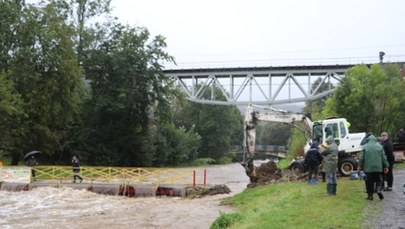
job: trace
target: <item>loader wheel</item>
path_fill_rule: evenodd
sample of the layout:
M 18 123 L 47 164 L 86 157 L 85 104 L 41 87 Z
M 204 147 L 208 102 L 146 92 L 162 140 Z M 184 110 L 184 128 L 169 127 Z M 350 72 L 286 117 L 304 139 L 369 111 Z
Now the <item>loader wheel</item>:
M 358 163 L 357 162 L 354 158 L 348 157 L 350 158 L 346 158 L 341 161 L 338 166 L 339 173 L 343 176 L 349 176 L 353 171 L 357 170 Z

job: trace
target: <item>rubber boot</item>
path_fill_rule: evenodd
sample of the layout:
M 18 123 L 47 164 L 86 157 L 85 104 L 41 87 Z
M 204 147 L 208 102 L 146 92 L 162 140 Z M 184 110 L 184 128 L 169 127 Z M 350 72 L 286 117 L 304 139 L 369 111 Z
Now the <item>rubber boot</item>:
M 333 184 L 332 187 L 332 195 L 336 195 L 337 189 L 337 184 Z
M 312 183 L 315 185 L 318 184 L 318 183 L 317 179 L 313 179 Z
M 311 184 L 311 180 L 309 178 L 307 181 L 308 186 L 309 185 Z
M 329 196 L 333 195 L 333 184 L 327 184 L 327 193 L 325 193 Z

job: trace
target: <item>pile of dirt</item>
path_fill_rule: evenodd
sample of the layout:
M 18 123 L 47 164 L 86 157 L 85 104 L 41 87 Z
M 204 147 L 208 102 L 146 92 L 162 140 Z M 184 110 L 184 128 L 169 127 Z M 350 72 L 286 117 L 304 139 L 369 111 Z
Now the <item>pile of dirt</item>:
M 301 175 L 298 175 L 293 173 L 288 169 L 279 169 L 274 161 L 269 161 L 269 162 L 262 164 L 258 167 L 255 166 L 255 172 L 247 175 L 250 176 L 251 183 L 246 187 L 250 188 L 255 187 L 258 185 L 263 185 L 288 181 L 300 181 L 306 178 Z
M 228 194 L 232 191 L 225 185 L 216 185 L 212 186 L 201 186 L 191 187 L 187 189 L 187 197 L 192 199 L 195 198 L 201 198 L 201 197 L 214 195 L 221 194 Z
M 254 187 L 258 185 L 260 185 L 278 182 L 278 181 L 282 180 L 283 176 L 282 174 L 282 170 L 279 169 L 274 161 L 269 161 L 269 162 L 262 164 L 258 167 L 255 167 L 255 172 L 254 172 L 252 177 L 251 178 L 251 182 L 252 183 L 248 184 L 249 189 L 250 187 Z

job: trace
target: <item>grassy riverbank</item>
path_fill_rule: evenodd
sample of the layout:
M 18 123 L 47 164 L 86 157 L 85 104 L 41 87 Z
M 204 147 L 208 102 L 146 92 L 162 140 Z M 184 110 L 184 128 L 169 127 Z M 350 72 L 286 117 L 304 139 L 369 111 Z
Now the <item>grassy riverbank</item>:
M 364 220 L 363 210 L 367 204 L 364 191 L 364 181 L 354 180 L 349 180 L 349 178 L 341 178 L 338 182 L 338 192 L 337 196 L 325 196 L 326 188 L 325 182 L 317 185 L 308 185 L 303 182 L 291 182 L 267 185 L 245 190 L 244 192 L 223 201 L 224 204 L 230 204 L 240 212 L 229 214 L 222 214 L 212 226 L 211 228 L 221 228 L 228 223 L 234 221 L 230 228 L 360 228 Z
M 394 165 L 394 169 L 405 169 L 405 163 L 395 163 Z

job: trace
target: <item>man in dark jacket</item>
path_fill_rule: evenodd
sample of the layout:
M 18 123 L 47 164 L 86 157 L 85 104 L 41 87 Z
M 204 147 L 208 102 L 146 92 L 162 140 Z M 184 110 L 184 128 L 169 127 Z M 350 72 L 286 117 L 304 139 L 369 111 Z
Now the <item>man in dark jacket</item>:
M 73 175 L 74 181 L 73 180 L 74 184 L 76 182 L 76 178 L 78 178 L 82 183 L 83 179 L 79 176 L 80 170 L 80 166 L 78 158 L 75 156 L 73 156 L 72 161 L 73 171 L 74 177 Z
M 393 166 L 395 161 L 395 157 L 393 153 L 393 145 L 389 138 L 388 134 L 386 132 L 382 132 L 380 137 L 381 143 L 381 144 L 383 147 L 385 155 L 389 164 L 388 171 L 383 177 L 383 187 L 385 187 L 385 182 L 387 182 L 387 185 L 384 191 L 392 191 L 393 179 Z
M 36 178 L 35 178 L 36 176 L 34 167 L 38 165 L 38 163 L 34 155 L 33 155 L 28 159 L 27 159 L 25 163 L 27 165 L 25 166 L 31 167 L 31 173 L 34 180 L 35 182 Z
M 334 139 L 331 135 L 327 137 L 326 142 L 328 145 L 326 149 L 320 155 L 324 156 L 323 161 L 323 171 L 325 172 L 327 185 L 327 195 L 336 195 L 337 182 L 336 171 L 338 159 L 338 147 Z
M 373 200 L 374 186 L 380 199 L 384 199 L 382 192 L 382 173 L 384 170 L 384 173 L 388 172 L 388 163 L 383 150 L 382 146 L 378 144 L 377 139 L 372 135 L 370 135 L 368 143 L 364 147 L 360 155 L 358 171 L 364 170 L 366 174 L 366 187 L 368 195 L 367 200 Z
M 405 143 L 405 133 L 404 128 L 402 128 L 399 130 L 400 131 L 396 133 L 396 136 L 399 143 Z
M 322 157 L 319 152 L 318 147 L 316 143 L 312 143 L 311 147 L 306 154 L 305 161 L 306 166 L 307 166 L 309 174 L 308 173 L 308 177 L 307 184 L 311 184 L 311 181 L 313 184 L 317 184 L 317 177 L 319 166 L 319 165 L 322 161 Z

